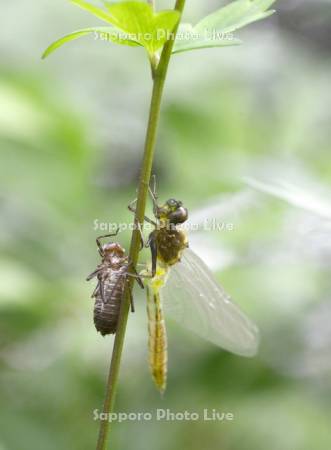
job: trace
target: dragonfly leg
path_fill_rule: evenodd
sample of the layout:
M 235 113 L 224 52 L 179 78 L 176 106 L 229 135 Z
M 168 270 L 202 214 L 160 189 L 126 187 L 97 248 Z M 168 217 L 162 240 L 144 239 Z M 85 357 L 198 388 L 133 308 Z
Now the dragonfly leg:
M 141 288 L 144 289 L 144 285 L 142 281 L 141 277 L 137 272 L 135 267 L 132 267 L 132 271 L 133 270 L 138 283 Z
M 128 206 L 129 211 L 135 213 L 136 211 L 136 210 L 135 206 L 137 202 L 137 198 L 131 202 L 130 203 Z
M 131 266 L 131 270 L 135 273 L 131 273 L 127 271 L 126 274 L 128 276 L 130 276 L 136 279 L 139 285 L 142 289 L 144 289 L 144 285 L 142 281 L 142 278 L 144 278 L 144 276 L 138 274 L 137 270 L 136 269 L 132 264 L 132 262 L 128 262 L 128 269 L 130 265 Z
M 98 281 L 97 285 L 92 294 L 91 297 L 92 298 L 96 297 L 97 294 L 100 289 L 100 281 Z
M 148 242 L 151 251 L 152 265 L 152 278 L 155 277 L 156 273 L 157 263 L 157 245 L 154 232 L 153 234 L 152 232 L 149 237 Z
M 145 246 L 146 248 L 146 242 L 145 244 L 144 236 L 142 230 L 141 225 L 138 221 L 137 226 L 140 236 L 141 241 L 140 252 Z
M 157 214 L 158 206 L 157 202 L 158 198 L 156 191 L 156 176 L 154 175 L 153 174 L 151 178 L 152 186 L 153 187 L 149 186 L 149 191 L 153 204 L 153 212 L 156 217 Z
M 136 209 L 134 205 L 136 204 L 137 200 L 136 198 L 135 200 L 131 202 L 128 206 L 129 211 L 133 213 L 136 213 Z M 144 216 L 144 220 L 148 223 L 152 224 L 154 226 L 158 225 L 151 219 L 146 216 Z
M 153 278 L 152 275 L 148 275 L 136 274 L 128 272 L 125 274 L 136 279 L 139 285 L 143 290 L 144 288 L 144 286 L 142 282 L 142 279 L 149 279 Z
M 101 268 L 97 268 L 96 270 L 89 275 L 86 279 L 86 281 L 89 281 L 99 274 L 99 273 L 102 269 Z
M 108 237 L 112 237 L 117 235 L 119 231 L 119 226 L 116 231 L 116 232 L 113 233 L 100 236 L 96 239 L 96 241 L 99 251 L 100 255 L 103 256 L 103 251 L 101 241 L 101 239 Z
M 131 312 L 133 313 L 135 312 L 135 308 L 133 296 L 131 291 L 129 291 L 130 299 Z

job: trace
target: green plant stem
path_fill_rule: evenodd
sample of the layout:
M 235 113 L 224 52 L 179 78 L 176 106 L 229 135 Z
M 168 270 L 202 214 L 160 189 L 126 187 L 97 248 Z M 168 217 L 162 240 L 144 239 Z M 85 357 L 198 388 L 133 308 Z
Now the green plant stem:
M 160 112 L 161 103 L 167 72 L 178 27 L 178 25 L 174 31 L 174 37 L 166 43 L 162 52 L 159 65 L 154 74 L 153 83 L 153 87 L 145 145 L 138 190 L 136 211 L 134 220 L 136 225 L 140 224 L 143 226 L 147 197 L 153 162 Z M 109 372 L 103 411 L 106 417 L 113 410 L 118 381 L 120 365 L 130 305 L 130 293 L 133 289 L 134 279 L 130 278 L 126 288 L 121 306 L 118 327 L 115 337 Z M 129 256 L 133 266 L 137 265 L 140 246 L 140 236 L 139 231 L 136 226 L 132 234 Z M 106 450 L 107 439 L 110 428 L 110 424 L 108 420 L 100 421 L 100 427 L 96 450 Z M 185 4 L 185 0 L 176 0 L 175 9 L 182 14 Z

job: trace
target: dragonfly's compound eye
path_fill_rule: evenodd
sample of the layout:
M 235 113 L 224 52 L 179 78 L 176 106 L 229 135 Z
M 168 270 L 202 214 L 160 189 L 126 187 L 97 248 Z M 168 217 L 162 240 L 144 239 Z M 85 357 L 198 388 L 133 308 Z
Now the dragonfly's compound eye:
M 178 208 L 173 212 L 169 215 L 170 224 L 171 223 L 176 225 L 177 224 L 179 224 L 184 223 L 188 218 L 188 210 L 182 206 Z
M 173 208 L 178 206 L 178 202 L 174 199 L 170 199 L 167 201 L 167 205 L 172 208 Z

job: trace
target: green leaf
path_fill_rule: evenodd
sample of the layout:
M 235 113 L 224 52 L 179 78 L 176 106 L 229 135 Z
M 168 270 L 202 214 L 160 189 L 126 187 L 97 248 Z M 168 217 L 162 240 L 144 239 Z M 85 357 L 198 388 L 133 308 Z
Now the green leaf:
M 181 24 L 178 31 L 173 51 L 173 54 L 175 54 L 193 50 L 208 48 L 230 46 L 239 45 L 242 43 L 239 39 L 235 39 L 232 35 L 215 34 L 214 36 L 209 36 L 205 33 L 197 32 L 195 28 L 190 24 Z
M 268 9 L 276 0 L 237 0 L 202 19 L 195 27 L 189 24 L 182 24 L 179 29 L 173 51 L 173 53 L 178 53 L 197 49 L 237 45 L 242 44 L 240 40 L 234 38 L 231 33 L 240 28 L 253 22 L 270 16 L 274 11 Z
M 154 12 L 150 4 L 134 1 L 114 3 L 106 2 L 106 7 L 112 18 L 113 24 L 119 29 L 126 33 L 130 39 L 135 41 L 146 48 L 149 54 L 152 54 L 162 47 L 169 38 L 170 34 L 178 23 L 180 15 L 177 11 L 171 10 L 166 10 L 159 12 Z
M 57 49 L 66 43 L 84 36 L 92 33 L 96 33 L 101 40 L 106 35 L 108 40 L 116 41 L 116 33 L 113 28 L 109 27 L 90 27 L 92 28 L 87 28 L 75 31 L 59 39 L 51 44 L 44 52 L 41 59 L 44 59 Z M 114 36 L 114 39 L 111 37 Z
M 72 3 L 89 12 L 100 19 L 109 23 L 113 24 L 113 20 L 110 14 L 107 13 L 107 12 L 100 8 L 90 4 L 89 3 L 82 0 L 70 0 L 71 2 Z
M 216 30 L 219 32 L 230 33 L 251 23 L 265 18 L 274 13 L 274 10 L 268 10 L 271 5 L 276 2 L 274 0 L 237 0 L 206 17 L 195 26 L 195 30 L 199 32 L 203 32 L 207 29 L 210 31 Z
M 156 13 L 153 10 L 150 4 L 144 3 L 137 1 L 131 1 L 116 3 L 105 2 L 107 11 L 92 5 L 82 0 L 71 0 L 72 3 L 91 13 L 98 18 L 107 22 L 116 28 L 95 27 L 79 30 L 69 34 L 56 41 L 47 48 L 42 57 L 45 58 L 51 53 L 65 43 L 91 33 L 95 32 L 100 34 L 100 38 L 105 37 L 111 41 L 122 45 L 137 46 L 141 46 L 145 47 L 151 57 L 169 39 L 171 33 L 179 21 L 180 15 L 177 11 L 171 10 L 166 10 Z

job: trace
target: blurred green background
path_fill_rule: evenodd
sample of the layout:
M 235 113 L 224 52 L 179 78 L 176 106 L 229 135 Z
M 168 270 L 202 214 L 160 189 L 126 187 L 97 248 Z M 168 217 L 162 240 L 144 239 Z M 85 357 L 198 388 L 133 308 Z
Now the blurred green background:
M 118 411 L 154 411 L 158 408 L 201 413 L 204 408 L 234 413 L 233 422 L 128 422 L 114 425 L 111 449 L 139 449 L 306 450 L 325 450 L 331 447 L 331 325 L 330 276 L 331 254 L 330 62 L 331 2 L 326 0 L 278 0 L 278 13 L 265 21 L 252 25 L 238 34 L 245 41 L 244 46 L 183 54 L 173 58 L 166 89 L 155 166 L 161 200 L 173 195 L 182 199 L 196 220 L 211 218 L 234 226 L 232 231 L 191 233 L 192 246 L 215 271 L 223 285 L 262 330 L 261 353 L 254 359 L 245 359 L 222 351 L 169 322 L 169 381 L 166 395 L 161 399 L 152 383 L 147 366 L 145 297 L 136 290 L 136 314 L 130 316 L 116 407 Z M 59 449 L 94 449 L 98 424 L 93 419 L 93 410 L 101 408 L 113 339 L 96 335 L 92 320 L 91 286 L 83 281 L 98 263 L 95 222 L 125 222 L 131 218 L 125 206 L 135 197 L 151 88 L 149 69 L 142 50 L 117 46 L 87 38 L 68 45 L 44 63 L 39 56 L 50 42 L 68 31 L 99 23 L 65 1 L 13 1 L 1 4 L 0 78 L 1 264 L 0 306 L 0 450 Z M 193 22 L 225 2 L 188 0 L 185 17 Z M 118 239 L 128 247 L 130 234 L 124 231 Z M 170 6 L 172 2 L 163 1 L 159 6 Z

